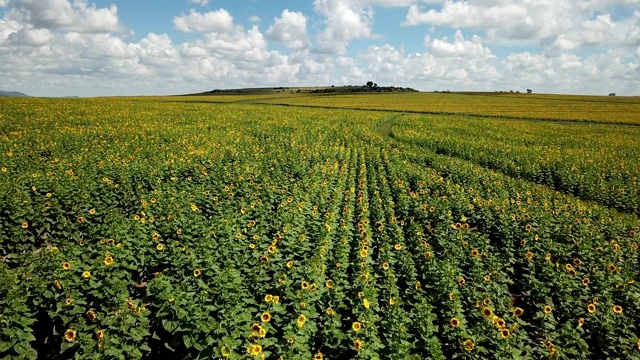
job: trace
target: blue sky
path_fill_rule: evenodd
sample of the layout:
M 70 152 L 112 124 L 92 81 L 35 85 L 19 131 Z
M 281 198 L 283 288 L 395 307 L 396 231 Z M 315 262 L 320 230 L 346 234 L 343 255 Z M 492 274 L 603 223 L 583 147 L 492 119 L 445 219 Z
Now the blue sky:
M 640 95 L 640 0 L 333 0 L 284 1 L 240 0 L 0 0 L 0 90 L 14 90 L 37 96 L 159 95 L 207 91 L 212 89 L 263 86 L 299 86 L 363 84 L 370 79 L 382 85 L 409 86 L 423 91 L 444 90 L 524 90 L 531 87 L 536 92 L 559 93 Z

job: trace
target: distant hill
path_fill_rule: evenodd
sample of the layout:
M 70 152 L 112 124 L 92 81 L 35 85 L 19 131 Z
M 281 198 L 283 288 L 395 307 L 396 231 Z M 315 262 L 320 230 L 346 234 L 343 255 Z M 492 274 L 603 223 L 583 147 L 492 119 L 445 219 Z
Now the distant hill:
M 0 97 L 29 97 L 29 96 L 23 93 L 14 91 L 15 92 L 1 91 L 0 89 Z
M 370 93 L 393 92 L 417 92 L 416 89 L 391 86 L 364 86 L 351 85 L 335 86 L 313 87 L 279 87 L 257 88 L 227 89 L 217 89 L 206 92 L 191 94 L 185 94 L 186 96 L 199 95 L 252 95 L 263 94 L 286 93 L 338 93 L 342 94 L 349 93 Z

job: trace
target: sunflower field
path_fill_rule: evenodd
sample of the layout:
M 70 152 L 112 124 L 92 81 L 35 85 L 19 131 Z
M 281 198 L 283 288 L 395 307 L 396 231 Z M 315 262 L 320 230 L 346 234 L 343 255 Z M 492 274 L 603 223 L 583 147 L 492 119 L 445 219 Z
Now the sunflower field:
M 640 249 L 640 150 L 640 126 L 634 122 L 580 121 L 585 116 L 549 120 L 505 115 L 490 117 L 355 109 L 325 97 L 307 96 L 310 106 L 299 104 L 304 96 L 292 96 L 287 107 L 265 97 L 210 97 L 59 99 L 0 99 L 0 359 L 140 359 L 144 358 L 211 359 L 640 359 Z M 371 95 L 360 95 L 351 101 L 371 101 Z M 398 95 L 374 95 L 393 102 Z

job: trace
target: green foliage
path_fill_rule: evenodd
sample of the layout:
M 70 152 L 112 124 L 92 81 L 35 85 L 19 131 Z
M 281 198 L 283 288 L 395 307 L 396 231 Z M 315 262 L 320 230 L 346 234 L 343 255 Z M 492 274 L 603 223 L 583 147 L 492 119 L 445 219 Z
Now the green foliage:
M 0 129 L 0 358 L 124 359 L 157 358 L 380 359 L 640 359 L 637 322 L 640 317 L 638 230 L 640 223 L 636 210 L 638 152 L 632 145 L 632 133 L 613 125 L 574 124 L 562 131 L 546 123 L 387 114 L 383 112 L 267 106 L 250 102 L 202 103 L 187 98 L 117 99 L 3 99 Z M 545 181 L 543 164 L 548 164 L 550 176 L 568 187 Z

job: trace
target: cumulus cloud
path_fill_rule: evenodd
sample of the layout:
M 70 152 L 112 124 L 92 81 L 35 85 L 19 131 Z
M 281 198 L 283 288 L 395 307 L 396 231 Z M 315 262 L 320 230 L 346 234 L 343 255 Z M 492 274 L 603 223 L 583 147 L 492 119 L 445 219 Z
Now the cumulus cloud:
M 111 5 L 106 8 L 97 8 L 95 4 L 89 5 L 86 0 L 76 0 L 72 3 L 67 0 L 15 0 L 13 9 L 9 15 L 14 18 L 19 18 L 36 28 L 70 31 L 85 33 L 101 33 L 120 32 L 124 30 L 118 18 L 117 12 L 118 12 L 117 6 Z
M 102 7 L 85 0 L 0 0 L 4 16 L 0 21 L 0 74 L 5 88 L 22 90 L 37 96 L 41 88 L 55 95 L 164 94 L 193 92 L 227 87 L 288 86 L 319 84 L 363 84 L 370 80 L 383 84 L 409 86 L 423 90 L 502 90 L 531 88 L 535 91 L 589 93 L 611 92 L 635 94 L 640 86 L 640 11 L 614 12 L 612 6 L 630 9 L 640 0 L 533 1 L 519 2 L 504 0 L 315 0 L 312 14 L 285 9 L 268 24 L 261 24 L 256 16 L 243 26 L 225 9 L 179 13 L 167 25 L 190 35 L 175 37 L 170 30 L 131 38 L 118 17 L 118 10 L 114 5 Z M 424 26 L 412 28 L 424 41 L 420 50 L 398 38 L 384 42 L 374 32 L 374 21 L 382 19 L 390 7 L 407 8 L 406 26 Z M 348 46 L 358 40 L 362 50 L 356 54 Z M 277 42 L 284 44 L 278 51 L 272 46 Z M 199 0 L 191 3 L 205 5 L 212 3 Z M 510 42 L 518 42 L 518 47 L 509 47 Z M 401 26 L 385 20 L 387 26 Z
M 453 41 L 449 42 L 447 38 L 430 40 L 427 36 L 426 40 L 427 44 L 426 45 L 430 52 L 432 54 L 437 57 L 456 57 L 479 58 L 489 58 L 493 57 L 491 50 L 483 45 L 480 37 L 476 35 L 472 36 L 471 40 L 466 40 L 460 30 L 457 30 L 454 37 Z
M 189 0 L 190 3 L 198 4 L 199 5 L 204 6 L 208 5 L 209 1 L 210 0 Z
M 339 54 L 343 54 L 346 52 L 349 42 L 355 39 L 360 39 L 373 38 L 373 24 L 374 12 L 370 5 L 356 0 L 314 0 L 314 8 L 317 13 L 325 18 L 324 22 L 325 26 L 324 31 L 317 35 L 318 51 L 322 53 Z
M 267 30 L 266 35 L 267 39 L 282 42 L 288 49 L 302 49 L 309 46 L 309 39 L 307 35 L 307 17 L 300 12 L 292 12 L 285 8 L 280 18 L 275 18 L 275 23 Z
M 548 39 L 559 39 L 558 48 L 563 49 L 585 45 L 591 45 L 603 42 L 616 25 L 606 11 L 610 5 L 629 6 L 640 3 L 638 0 L 615 1 L 605 0 L 594 0 L 577 2 L 570 0 L 545 0 L 518 2 L 499 0 L 470 0 L 464 1 L 444 0 L 437 6 L 412 5 L 409 9 L 404 24 L 405 26 L 432 25 L 453 28 L 468 28 L 484 31 L 488 40 L 538 40 L 548 44 L 554 43 Z M 569 32 L 577 32 L 567 37 L 560 36 Z
M 192 10 L 188 14 L 175 17 L 173 20 L 175 28 L 180 31 L 185 32 L 212 33 L 210 32 L 226 32 L 234 29 L 233 18 L 227 10 L 223 9 L 219 9 L 219 10 L 202 13 Z

